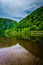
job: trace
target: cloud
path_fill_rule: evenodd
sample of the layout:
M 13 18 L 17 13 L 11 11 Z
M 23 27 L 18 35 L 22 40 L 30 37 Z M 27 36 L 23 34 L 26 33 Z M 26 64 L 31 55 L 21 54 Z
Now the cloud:
M 40 7 L 43 6 L 43 0 L 39 0 L 37 1 L 35 0 L 34 2 L 30 4 L 31 5 L 27 4 L 30 6 L 27 6 L 29 7 L 25 9 L 26 14 L 27 13 L 30 13 Z
M 22 19 L 27 16 L 27 15 L 31 13 L 31 11 L 35 10 L 36 9 L 41 6 L 43 6 L 43 0 L 0 0 L 0 17 L 5 17 L 9 18 L 14 19 L 17 21 L 21 20 Z

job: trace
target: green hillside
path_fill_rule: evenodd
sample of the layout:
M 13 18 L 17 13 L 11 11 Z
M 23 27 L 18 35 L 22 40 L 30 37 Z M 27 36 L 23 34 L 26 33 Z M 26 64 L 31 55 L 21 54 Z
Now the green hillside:
M 19 39 L 29 40 L 39 43 L 43 43 L 43 6 L 34 11 L 29 15 L 25 18 L 19 22 L 11 29 L 5 32 L 6 34 L 6 36 Z
M 28 31 L 42 31 L 43 29 L 43 7 L 39 8 L 38 9 L 34 11 L 29 15 L 18 23 L 15 28 L 16 31 L 25 31 L 23 30 Z
M 0 18 L 0 36 L 3 36 L 6 29 L 9 29 L 13 27 L 17 22 L 13 20 L 5 18 Z

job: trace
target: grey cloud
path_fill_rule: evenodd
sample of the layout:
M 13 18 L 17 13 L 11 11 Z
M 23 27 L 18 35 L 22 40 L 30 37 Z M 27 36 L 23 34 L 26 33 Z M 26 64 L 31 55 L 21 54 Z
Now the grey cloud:
M 20 20 L 25 17 L 29 14 L 34 10 L 41 6 L 43 6 L 43 0 L 20 0 L 22 1 L 18 0 L 0 0 L 0 17 L 6 17 L 11 18 L 16 20 Z M 19 3 L 19 1 L 20 1 L 20 2 Z

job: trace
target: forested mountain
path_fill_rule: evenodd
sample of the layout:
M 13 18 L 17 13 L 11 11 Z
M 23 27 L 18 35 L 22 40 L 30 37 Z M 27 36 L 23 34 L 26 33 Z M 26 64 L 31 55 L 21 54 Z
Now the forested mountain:
M 8 29 L 12 28 L 17 22 L 13 20 L 5 18 L 0 18 L 0 36 L 4 35 L 5 30 Z
M 23 30 L 28 31 L 33 31 L 31 30 L 35 31 L 39 31 L 43 30 L 43 6 L 34 11 L 29 15 L 18 23 L 15 28 L 16 31 L 25 31 Z
M 34 11 L 29 15 L 25 18 L 19 22 L 11 29 L 11 27 L 8 31 L 4 32 L 6 33 L 6 36 L 15 38 L 20 39 L 24 39 L 34 41 L 41 43 L 39 44 L 43 43 L 42 39 L 43 41 L 43 6 Z

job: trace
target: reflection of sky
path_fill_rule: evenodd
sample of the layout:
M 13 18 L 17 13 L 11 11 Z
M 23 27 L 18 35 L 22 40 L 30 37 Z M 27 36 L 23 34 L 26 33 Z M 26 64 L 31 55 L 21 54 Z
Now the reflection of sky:
M 43 6 L 43 0 L 0 0 L 0 17 L 5 17 L 13 19 L 17 21 L 18 21 L 25 17 L 26 16 L 30 13 L 32 13 L 30 12 L 36 9 L 41 6 Z

